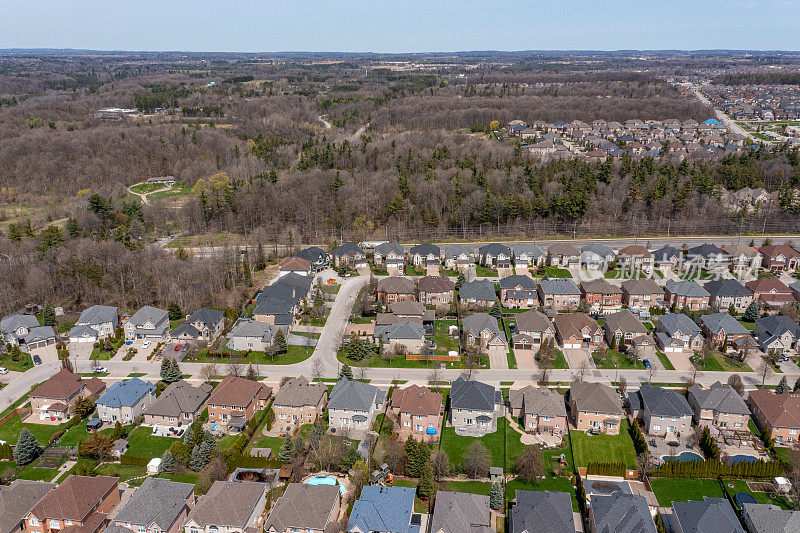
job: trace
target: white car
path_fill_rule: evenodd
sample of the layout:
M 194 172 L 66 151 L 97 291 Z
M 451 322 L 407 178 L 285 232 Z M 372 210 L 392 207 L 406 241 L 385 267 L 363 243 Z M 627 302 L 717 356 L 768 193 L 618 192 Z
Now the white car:
M 108 372 L 107 368 L 102 366 L 97 366 L 93 368 L 94 373 L 104 373 Z
M 6 374 L 10 371 L 8 369 L 4 367 L 0 367 L 0 374 Z
M 151 346 L 151 341 L 146 341 L 142 344 L 142 348 L 145 349 L 149 348 L 150 344 Z

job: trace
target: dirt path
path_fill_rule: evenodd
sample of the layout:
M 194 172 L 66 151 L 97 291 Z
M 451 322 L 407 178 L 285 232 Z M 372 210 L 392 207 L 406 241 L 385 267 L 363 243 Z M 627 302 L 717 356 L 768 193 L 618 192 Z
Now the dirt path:
M 145 184 L 145 182 L 141 182 L 132 185 L 128 187 L 128 192 L 140 198 L 143 204 L 150 205 L 150 200 L 149 202 L 148 196 L 155 193 L 167 191 L 172 189 L 172 186 L 167 186 L 145 193 L 139 193 L 134 191 L 133 188 L 139 185 Z

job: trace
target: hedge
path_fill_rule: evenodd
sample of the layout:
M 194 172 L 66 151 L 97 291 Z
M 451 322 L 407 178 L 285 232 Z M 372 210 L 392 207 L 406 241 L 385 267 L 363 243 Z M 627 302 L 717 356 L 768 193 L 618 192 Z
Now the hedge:
M 695 478 L 713 478 L 720 477 L 770 479 L 779 476 L 783 473 L 783 467 L 780 461 L 771 461 L 739 462 L 732 465 L 716 460 L 695 460 L 686 462 L 674 461 L 667 461 L 653 470 L 652 477 Z
M 627 470 L 623 462 L 590 462 L 587 466 L 587 475 L 598 475 L 607 476 L 624 477 Z
M 239 454 L 228 455 L 227 462 L 229 472 L 231 472 L 237 468 L 253 468 L 257 469 L 266 468 L 280 468 L 281 464 L 280 461 L 263 457 L 257 457 Z

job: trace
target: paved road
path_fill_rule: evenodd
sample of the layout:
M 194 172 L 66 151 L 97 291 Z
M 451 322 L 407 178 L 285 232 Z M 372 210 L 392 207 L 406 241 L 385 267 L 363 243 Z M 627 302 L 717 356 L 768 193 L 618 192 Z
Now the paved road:
M 324 124 L 325 128 L 326 129 L 332 129 L 332 124 L 323 118 L 326 115 L 321 115 L 317 118 Z
M 701 102 L 714 110 L 717 117 L 728 129 L 734 133 L 744 136 L 754 142 L 759 143 L 763 143 L 769 146 L 774 144 L 774 142 L 754 138 L 753 136 L 734 121 L 725 113 L 721 110 L 716 108 L 712 102 L 705 96 L 697 86 L 692 86 L 692 90 Z

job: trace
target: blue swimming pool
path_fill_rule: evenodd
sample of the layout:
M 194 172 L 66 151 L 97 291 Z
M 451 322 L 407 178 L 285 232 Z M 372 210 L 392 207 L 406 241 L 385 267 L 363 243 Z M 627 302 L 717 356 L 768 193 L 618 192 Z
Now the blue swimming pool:
M 669 456 L 662 456 L 662 458 L 665 462 L 668 461 L 673 460 L 681 462 L 686 462 L 696 460 L 702 460 L 702 458 L 699 454 L 689 451 L 685 451 L 673 457 Z
M 733 464 L 741 462 L 745 462 L 752 463 L 757 460 L 755 457 L 747 455 L 735 455 L 728 458 L 728 464 Z
M 343 485 L 338 482 L 335 477 L 329 476 L 323 477 L 317 477 L 306 480 L 304 484 L 315 485 L 338 485 L 340 494 L 344 494 L 346 491 Z

